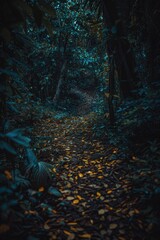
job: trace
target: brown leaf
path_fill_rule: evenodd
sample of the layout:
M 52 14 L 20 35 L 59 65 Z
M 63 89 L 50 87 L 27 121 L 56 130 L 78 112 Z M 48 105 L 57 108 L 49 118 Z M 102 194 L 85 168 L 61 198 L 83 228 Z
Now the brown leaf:
M 4 172 L 7 179 L 10 180 L 12 179 L 12 176 L 10 172 L 6 170 L 4 171 L 6 172 Z
M 116 229 L 118 226 L 116 223 L 112 223 L 109 225 L 109 229 L 112 230 Z
M 75 235 L 76 234 L 72 233 L 67 237 L 67 240 L 71 240 L 75 239 Z
M 44 227 L 45 230 L 49 230 L 50 228 L 50 227 L 47 222 L 46 222 L 43 227 Z
M 0 227 L 0 234 L 4 233 L 10 230 L 10 226 L 5 224 L 1 224 Z

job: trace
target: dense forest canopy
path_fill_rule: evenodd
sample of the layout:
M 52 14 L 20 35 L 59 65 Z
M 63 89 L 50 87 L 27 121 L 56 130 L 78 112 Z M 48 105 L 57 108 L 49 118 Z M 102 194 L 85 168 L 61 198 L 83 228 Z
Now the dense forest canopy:
M 0 181 L 2 185 L 0 189 L 0 208 L 1 214 L 0 233 L 3 239 L 17 239 L 24 236 L 29 240 L 44 239 L 58 225 L 54 239 L 132 239 L 139 239 L 158 240 L 159 232 L 158 226 L 160 222 L 160 210 L 159 206 L 160 194 L 159 154 L 160 150 L 160 55 L 160 2 L 155 0 L 55 0 L 5 0 L 0 3 L 0 140 Z M 76 210 L 80 219 L 85 218 L 89 212 L 90 218 L 89 228 L 85 228 L 81 222 L 79 226 L 84 230 L 67 229 L 63 214 L 66 210 L 71 223 L 77 221 Z M 86 185 L 80 193 L 74 193 L 74 184 L 80 184 L 83 177 L 92 189 L 88 191 Z M 112 213 L 115 199 L 119 199 L 119 190 L 125 199 L 121 199 L 123 204 Z M 102 191 L 92 192 L 93 188 L 104 183 Z M 127 234 L 126 225 L 127 220 L 133 225 Z M 78 210 L 72 207 L 85 200 Z M 86 174 L 97 176 L 93 182 Z M 98 216 L 91 216 L 98 207 Z M 54 216 L 50 217 L 51 205 L 56 207 L 51 212 Z M 105 164 L 111 172 L 106 175 Z M 31 228 L 29 221 L 34 219 L 34 223 Z M 108 205 L 100 209 L 102 202 Z M 70 187 L 64 188 L 65 180 Z M 41 225 L 40 229 L 36 230 L 37 223 Z M 69 216 L 73 210 L 75 218 Z M 109 220 L 109 230 L 105 224 Z M 88 202 L 93 196 L 93 203 Z M 70 178 L 66 180 L 67 171 Z M 111 199 L 107 201 L 107 193 Z M 79 172 L 83 167 L 85 172 Z M 122 192 L 121 185 L 125 186 Z M 118 222 L 122 221 L 122 227 Z M 17 232 L 13 234 L 15 228 Z M 124 180 L 121 175 L 125 176 Z

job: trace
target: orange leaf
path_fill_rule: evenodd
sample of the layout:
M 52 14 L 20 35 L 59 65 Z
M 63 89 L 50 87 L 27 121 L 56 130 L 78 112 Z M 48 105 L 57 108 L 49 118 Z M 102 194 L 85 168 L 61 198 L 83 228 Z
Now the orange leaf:
M 79 195 L 77 195 L 77 198 L 80 200 L 84 199 Z
M 12 179 L 12 176 L 10 172 L 6 170 L 5 172 L 4 172 L 7 179 L 10 180 Z
M 44 187 L 41 187 L 37 190 L 40 192 L 44 192 Z

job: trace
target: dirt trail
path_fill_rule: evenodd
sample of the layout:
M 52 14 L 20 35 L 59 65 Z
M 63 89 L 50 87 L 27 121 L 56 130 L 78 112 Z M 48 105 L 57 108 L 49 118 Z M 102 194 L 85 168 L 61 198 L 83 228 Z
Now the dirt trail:
M 36 125 L 35 132 L 36 137 L 43 137 L 43 141 L 36 147 L 39 147 L 39 157 L 54 164 L 54 171 L 56 176 L 56 180 L 53 185 L 63 194 L 57 202 L 52 204 L 52 200 L 47 200 L 52 210 L 45 222 L 44 226 L 50 239 L 65 240 L 79 239 L 112 240 L 132 240 L 145 239 L 146 224 L 142 221 L 140 211 L 137 207 L 138 197 L 132 194 L 132 183 L 127 179 L 131 173 L 127 164 L 127 160 L 122 158 L 118 148 L 114 148 L 108 145 L 107 141 L 101 141 L 94 136 L 93 126 L 96 120 L 96 114 L 90 114 L 84 117 L 77 117 L 65 118 L 61 120 L 47 119 Z

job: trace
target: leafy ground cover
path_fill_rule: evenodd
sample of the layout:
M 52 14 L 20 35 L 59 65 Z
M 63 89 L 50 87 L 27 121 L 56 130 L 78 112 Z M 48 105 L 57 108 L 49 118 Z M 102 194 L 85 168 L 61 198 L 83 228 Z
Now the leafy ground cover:
M 131 154 L 124 154 L 122 150 L 117 146 L 110 144 L 107 136 L 100 138 L 97 133 L 94 127 L 100 117 L 96 113 L 92 113 L 79 117 L 68 117 L 65 116 L 60 119 L 49 117 L 35 123 L 33 127 L 33 142 L 32 147 L 36 150 L 38 159 L 53 164 L 52 170 L 54 175 L 51 187 L 41 185 L 38 189 L 33 190 L 33 186 L 26 188 L 20 189 L 12 183 L 12 174 L 8 171 L 4 172 L 3 180 L 8 188 L 8 192 L 3 188 L 1 190 L 7 200 L 12 197 L 12 203 L 9 203 L 12 210 L 9 216 L 9 221 L 0 225 L 1 239 L 17 239 L 24 238 L 29 240 L 44 239 L 65 239 L 69 240 L 76 239 L 111 239 L 115 240 L 148 239 L 158 239 L 158 233 L 157 229 L 159 213 L 160 213 L 158 201 L 159 197 L 159 176 L 155 163 L 148 169 L 145 161 Z

